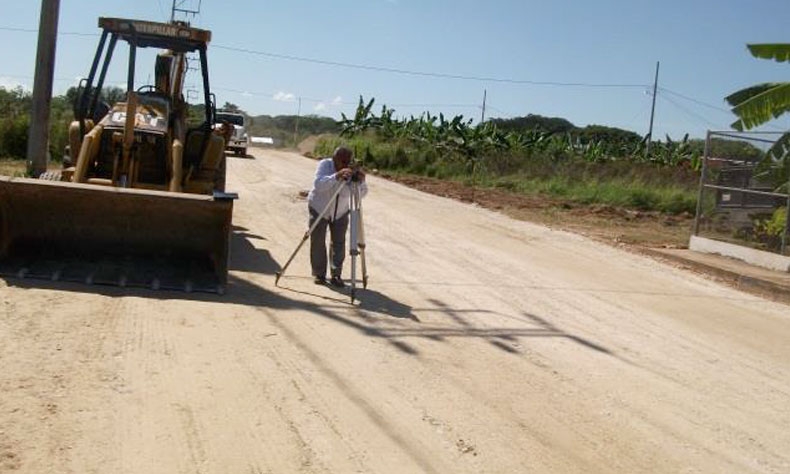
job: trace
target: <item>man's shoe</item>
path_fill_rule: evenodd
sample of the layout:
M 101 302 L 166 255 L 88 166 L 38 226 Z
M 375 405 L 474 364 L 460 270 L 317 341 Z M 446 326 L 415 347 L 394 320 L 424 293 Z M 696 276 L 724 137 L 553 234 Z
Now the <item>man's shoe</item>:
M 341 277 L 337 276 L 332 276 L 330 282 L 331 285 L 336 287 L 341 288 L 345 287 L 345 284 Z
M 326 284 L 326 280 L 325 277 L 321 276 L 317 276 L 315 277 L 314 278 L 314 283 L 317 285 L 324 285 Z

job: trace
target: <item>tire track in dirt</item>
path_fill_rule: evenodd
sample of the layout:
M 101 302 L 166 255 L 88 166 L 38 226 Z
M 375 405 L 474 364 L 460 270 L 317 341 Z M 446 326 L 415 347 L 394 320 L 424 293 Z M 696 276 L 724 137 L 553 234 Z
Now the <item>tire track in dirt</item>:
M 288 256 L 303 235 L 306 218 L 299 192 L 310 186 L 316 162 L 284 153 L 255 152 L 256 159 L 229 161 L 229 188 L 241 192 L 234 214 L 235 242 L 243 259 L 234 262 L 228 294 L 221 297 L 97 289 L 0 287 L 0 298 L 10 309 L 0 310 L 0 458 L 10 452 L 23 472 L 136 472 L 157 473 L 274 472 L 677 472 L 693 469 L 708 472 L 782 472 L 790 469 L 790 459 L 781 449 L 788 443 L 786 402 L 790 400 L 785 345 L 776 342 L 790 329 L 785 307 L 749 297 L 676 270 L 575 236 L 508 219 L 491 212 L 428 195 L 371 177 L 371 193 L 365 200 L 372 286 L 354 307 L 344 301 L 348 295 L 311 284 L 306 253 L 298 256 L 284 288 L 274 288 L 272 270 Z
M 33 436 L 26 435 L 15 441 L 17 469 L 29 472 L 41 472 L 52 469 L 63 472 L 73 463 L 73 452 L 82 434 L 81 422 L 84 413 L 93 405 L 92 397 L 81 394 L 81 385 L 95 386 L 101 383 L 101 377 L 113 372 L 105 370 L 106 358 L 100 354 L 117 307 L 116 301 L 104 300 L 96 313 L 77 310 L 72 303 L 82 297 L 73 298 L 67 293 L 46 293 L 39 290 L 29 290 L 7 287 L 0 288 L 5 303 L 0 335 L 0 363 L 4 368 L 0 381 L 0 391 L 4 392 L 0 399 L 0 430 L 10 433 L 17 432 L 38 433 Z M 90 332 L 94 337 L 79 340 L 72 335 Z M 38 452 L 42 449 L 51 454 L 48 459 L 42 459 Z M 25 293 L 29 297 L 20 299 L 14 296 Z M 42 427 L 46 427 L 46 431 L 36 431 Z
M 489 274 L 492 268 L 500 271 L 500 273 L 518 275 L 523 278 L 524 274 L 522 270 L 509 264 L 501 265 L 493 264 L 488 268 L 482 268 L 474 262 L 485 261 L 487 257 L 496 257 L 500 250 L 495 249 L 486 249 L 481 255 L 474 255 L 476 241 L 468 242 L 464 245 L 464 252 L 452 254 L 453 258 L 449 259 L 441 253 L 446 249 L 452 248 L 453 245 L 451 241 L 436 237 L 437 233 L 430 228 L 433 224 L 443 224 L 443 222 L 433 219 L 425 218 L 427 228 L 421 229 L 420 235 L 427 235 L 430 245 L 426 250 L 425 240 L 418 240 L 410 239 L 406 233 L 399 231 L 407 227 L 399 226 L 388 229 L 389 233 L 385 236 L 375 235 L 374 226 L 370 232 L 370 240 L 374 240 L 374 237 L 383 238 L 386 242 L 379 241 L 379 247 L 383 248 L 396 244 L 401 240 L 409 242 L 410 246 L 400 245 L 402 251 L 399 256 L 404 264 L 393 267 L 393 261 L 382 258 L 377 259 L 388 267 L 392 276 L 402 281 L 408 267 L 405 265 L 419 264 L 422 259 L 424 264 L 423 268 L 442 268 L 448 275 L 473 275 L 475 281 L 482 281 L 484 286 L 474 285 L 466 285 L 465 290 L 475 298 L 469 300 L 481 306 L 503 305 L 508 296 L 512 302 L 511 310 L 517 308 L 521 309 L 532 306 L 538 309 L 537 313 L 541 314 L 540 308 L 544 308 L 553 297 L 585 301 L 579 305 L 581 312 L 561 316 L 568 310 L 563 307 L 553 310 L 553 314 L 560 315 L 559 321 L 572 322 L 577 318 L 581 321 L 592 322 L 592 324 L 607 323 L 607 317 L 603 316 L 606 312 L 599 304 L 606 301 L 602 298 L 598 299 L 585 296 L 586 293 L 597 293 L 598 289 L 605 290 L 605 286 L 595 285 L 581 292 L 563 283 L 562 277 L 555 283 L 547 285 L 545 268 L 548 266 L 549 258 L 553 258 L 551 254 L 544 256 L 536 262 L 537 266 L 535 273 L 541 276 L 541 280 L 533 279 L 526 284 L 527 288 L 526 292 L 534 298 L 525 302 L 526 296 L 509 290 L 511 294 L 504 297 L 500 295 L 497 303 L 488 303 L 480 292 L 470 293 L 471 288 L 480 289 L 496 288 L 498 283 L 496 273 Z M 563 239 L 566 234 L 548 232 L 543 235 L 557 237 L 559 245 L 556 252 L 562 251 L 575 260 L 574 264 L 581 262 L 585 263 L 580 270 L 584 271 L 583 267 L 592 264 L 601 264 L 590 256 L 590 250 L 597 251 L 596 247 L 592 249 L 586 243 L 583 250 L 569 245 L 570 240 L 575 244 L 586 242 L 584 240 L 574 236 L 567 242 Z M 539 343 L 539 347 L 546 347 L 541 352 L 552 354 L 557 347 L 568 346 L 567 342 L 560 345 L 559 341 L 565 340 L 584 343 L 585 339 L 590 340 L 589 336 L 585 338 L 576 336 L 575 337 L 566 337 L 550 344 Z M 575 333 L 586 334 L 600 334 L 599 330 L 590 331 L 589 323 L 580 323 L 563 326 L 565 331 L 571 336 Z M 452 301 L 456 307 L 460 297 L 458 293 L 464 294 L 461 290 L 452 292 L 458 288 L 443 286 L 449 293 L 445 292 L 443 300 Z M 406 289 L 412 296 L 416 293 L 414 284 L 398 283 L 383 283 L 380 287 L 391 289 L 396 287 Z M 535 238 L 519 239 L 510 234 L 512 239 L 519 242 L 523 246 L 526 241 L 531 245 L 541 245 L 541 241 Z M 574 383 L 566 391 L 567 395 L 579 397 L 581 384 Z M 510 317 L 521 317 L 522 311 L 501 311 L 495 316 L 499 317 L 503 313 L 511 313 Z M 638 329 L 643 333 L 647 332 L 643 325 L 637 324 L 632 324 L 631 329 Z M 591 445 L 595 445 L 593 437 L 582 436 Z M 421 295 L 423 300 L 427 300 L 432 291 L 427 291 Z M 431 320 L 424 318 L 424 312 L 419 314 L 424 323 Z M 622 344 L 618 348 L 628 348 L 631 344 Z M 565 375 L 566 384 L 574 380 Z M 602 465 L 612 461 L 601 458 Z M 484 242 L 491 239 L 482 239 L 478 236 L 476 240 Z M 548 291 L 552 294 L 541 296 L 541 292 Z M 624 314 L 625 319 L 631 318 L 633 314 Z M 411 300 L 420 300 L 420 296 L 415 295 Z M 656 266 L 645 265 L 653 271 Z M 397 200 L 390 197 L 388 202 L 396 202 Z M 536 256 L 535 252 L 529 252 L 530 257 Z M 589 308 L 596 308 L 596 311 L 590 312 Z M 464 345 L 466 351 L 470 350 L 468 345 Z M 486 229 L 490 226 L 481 226 L 480 229 Z M 579 431 L 576 431 L 576 437 L 581 436 Z M 693 293 L 689 293 L 689 297 L 695 297 Z M 484 317 L 479 317 L 481 321 L 486 321 Z M 638 452 L 645 454 L 645 449 Z M 414 250 L 417 245 L 420 251 Z M 379 324 L 378 323 L 380 334 L 382 331 Z M 584 420 L 577 419 L 576 423 Z M 560 290 L 567 287 L 567 291 Z M 424 277 L 430 273 L 421 275 Z M 589 324 L 586 328 L 583 324 Z M 450 269 L 447 264 L 452 265 Z M 382 332 L 386 333 L 386 328 Z M 585 429 L 590 429 L 588 425 Z M 400 271 L 401 266 L 404 270 Z M 537 296 L 537 300 L 533 299 Z
M 331 384 L 335 386 L 354 407 L 354 411 L 361 412 L 374 425 L 378 427 L 390 426 L 390 420 L 388 420 L 345 379 L 335 370 L 331 367 L 313 350 L 303 342 L 303 337 L 297 336 L 295 332 L 268 312 L 261 310 L 273 325 L 277 327 L 290 342 L 297 347 L 312 364 L 320 369 L 323 375 L 329 378 Z M 423 472 L 442 472 L 435 468 L 425 453 L 400 433 L 392 429 L 380 429 L 380 433 L 384 435 Z

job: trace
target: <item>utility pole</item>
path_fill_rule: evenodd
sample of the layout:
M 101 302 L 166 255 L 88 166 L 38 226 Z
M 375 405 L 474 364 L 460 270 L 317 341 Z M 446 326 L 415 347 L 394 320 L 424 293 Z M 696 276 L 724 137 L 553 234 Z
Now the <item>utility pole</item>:
M 488 90 L 484 89 L 484 93 L 482 105 L 481 122 L 481 124 L 484 123 L 485 119 L 486 98 L 487 91 Z
M 301 109 L 301 102 L 302 98 L 300 96 L 298 99 L 298 107 L 297 114 L 295 122 L 294 137 L 293 142 L 294 140 L 294 146 L 297 147 L 298 145 L 297 141 L 298 129 L 300 115 Z
M 47 162 L 50 110 L 52 95 L 54 74 L 56 43 L 59 9 L 59 0 L 42 0 L 41 7 L 39 31 L 30 123 L 28 136 L 27 157 L 27 166 L 29 174 L 36 177 L 45 172 L 47 168 Z
M 647 144 L 646 149 L 646 157 L 649 157 L 650 149 L 651 147 L 655 108 L 656 99 L 657 91 L 657 86 L 660 62 L 657 61 L 656 65 L 656 69 L 654 82 L 651 112 Z

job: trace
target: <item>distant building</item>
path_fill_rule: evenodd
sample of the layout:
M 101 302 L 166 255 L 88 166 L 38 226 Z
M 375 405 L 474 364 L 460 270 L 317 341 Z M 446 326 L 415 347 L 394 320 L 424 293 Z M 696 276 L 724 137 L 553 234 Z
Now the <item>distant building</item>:
M 252 136 L 251 139 L 252 144 L 260 146 L 274 146 L 274 139 L 270 137 L 258 137 Z

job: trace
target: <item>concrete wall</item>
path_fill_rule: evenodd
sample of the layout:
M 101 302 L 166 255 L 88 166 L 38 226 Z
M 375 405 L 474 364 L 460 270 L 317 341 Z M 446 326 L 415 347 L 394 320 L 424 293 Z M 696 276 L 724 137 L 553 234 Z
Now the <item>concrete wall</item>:
M 705 238 L 697 236 L 692 236 L 689 243 L 689 249 L 695 251 L 705 253 L 717 254 L 737 259 L 761 267 L 784 272 L 790 272 L 790 257 L 728 243 Z

